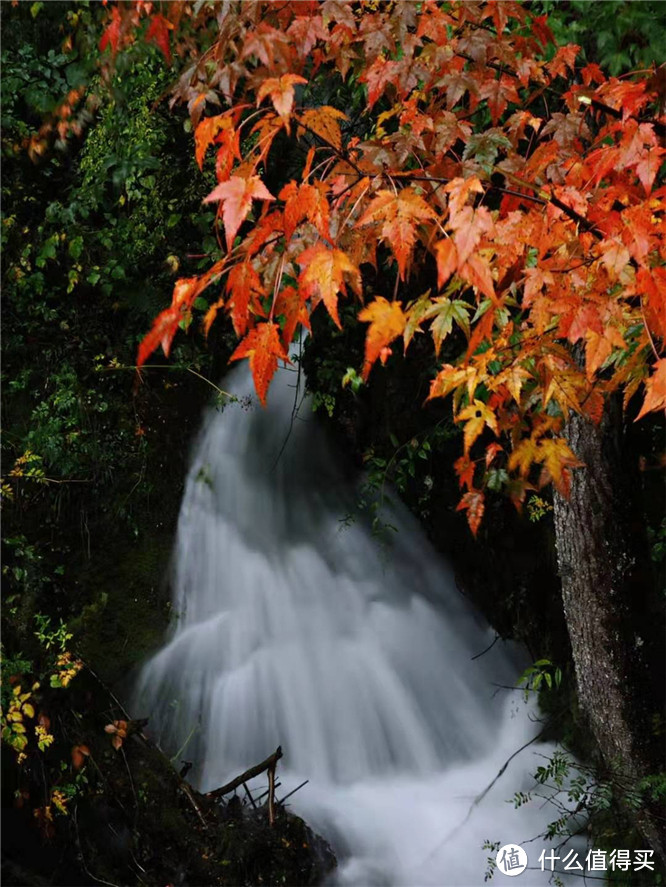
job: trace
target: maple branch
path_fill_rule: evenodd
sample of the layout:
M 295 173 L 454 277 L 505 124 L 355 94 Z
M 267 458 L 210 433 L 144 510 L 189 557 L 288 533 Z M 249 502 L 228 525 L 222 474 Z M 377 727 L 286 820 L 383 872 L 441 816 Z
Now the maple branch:
M 548 201 L 566 214 L 586 231 L 595 235 L 600 240 L 604 239 L 604 234 L 592 223 L 572 208 L 568 206 L 556 197 L 550 194 Z
M 544 205 L 553 201 L 548 201 L 535 195 L 520 192 L 497 185 L 488 182 L 487 187 L 490 190 L 516 197 L 523 198 L 537 204 Z M 413 175 L 408 171 L 400 174 L 400 179 L 408 178 L 412 181 L 428 181 L 440 184 L 448 184 L 451 180 L 447 178 L 425 175 L 427 176 Z
M 135 370 L 140 372 L 145 369 L 180 370 L 184 370 L 199 378 L 215 389 L 221 395 L 233 399 L 234 395 L 222 389 L 210 380 L 190 367 L 182 367 L 170 365 L 152 365 L 144 364 L 140 366 L 134 365 L 128 365 L 104 367 L 99 368 L 97 371 L 102 372 L 126 370 Z
M 362 171 L 348 155 L 325 138 L 305 124 L 296 116 L 297 127 L 299 126 L 320 140 L 325 145 L 331 149 L 342 160 L 350 165 L 355 171 L 359 177 L 363 177 Z
M 601 111 L 614 118 L 615 119 L 622 119 L 622 111 L 611 107 L 602 102 L 597 99 L 591 98 L 588 103 L 597 110 Z M 662 136 L 666 136 L 666 124 L 662 123 L 654 118 L 647 118 L 640 122 L 642 122 L 651 124 L 654 128 L 656 134 Z
M 651 332 L 648 326 L 644 311 L 643 301 L 642 298 L 642 294 L 639 293 L 639 297 L 641 313 L 645 330 L 648 336 L 652 350 L 657 361 L 661 359 L 655 345 Z

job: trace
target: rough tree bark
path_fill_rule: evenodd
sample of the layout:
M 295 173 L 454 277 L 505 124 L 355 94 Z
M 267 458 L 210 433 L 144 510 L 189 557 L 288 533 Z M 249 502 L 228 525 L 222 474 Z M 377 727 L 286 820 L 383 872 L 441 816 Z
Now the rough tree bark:
M 574 471 L 569 500 L 555 495 L 554 510 L 557 550 L 565 615 L 571 642 L 580 703 L 602 756 L 619 790 L 635 787 L 640 778 L 650 772 L 649 753 L 649 718 L 654 711 L 649 692 L 649 668 L 642 655 L 645 640 L 637 630 L 641 615 L 641 601 L 636 599 L 635 576 L 636 559 L 631 555 L 631 543 L 626 524 L 627 502 L 621 500 L 622 474 L 617 431 L 621 426 L 609 404 L 599 427 L 577 414 L 570 419 L 566 433 L 569 446 L 586 467 Z M 666 860 L 666 842 L 661 818 L 648 809 L 636 811 L 635 819 L 638 829 L 657 854 Z

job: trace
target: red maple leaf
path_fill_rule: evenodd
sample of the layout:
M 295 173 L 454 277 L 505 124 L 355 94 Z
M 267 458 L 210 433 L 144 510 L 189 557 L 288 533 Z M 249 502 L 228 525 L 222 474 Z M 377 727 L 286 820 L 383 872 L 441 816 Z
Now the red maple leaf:
M 205 203 L 220 201 L 222 205 L 222 213 L 225 229 L 227 249 L 231 251 L 236 233 L 249 213 L 253 199 L 258 199 L 271 201 L 275 199 L 258 176 L 249 176 L 247 179 L 239 176 L 232 176 L 229 180 L 220 184 L 204 199 Z
M 249 358 L 250 369 L 252 374 L 256 390 L 262 405 L 266 406 L 266 397 L 269 384 L 277 368 L 279 359 L 289 361 L 288 356 L 281 343 L 277 324 L 270 322 L 262 322 L 252 329 L 240 343 L 229 360 L 234 361 L 245 357 Z
M 169 32 L 173 27 L 172 23 L 159 13 L 152 15 L 150 24 L 145 36 L 146 42 L 153 42 L 162 52 L 168 64 L 171 64 L 170 36 Z

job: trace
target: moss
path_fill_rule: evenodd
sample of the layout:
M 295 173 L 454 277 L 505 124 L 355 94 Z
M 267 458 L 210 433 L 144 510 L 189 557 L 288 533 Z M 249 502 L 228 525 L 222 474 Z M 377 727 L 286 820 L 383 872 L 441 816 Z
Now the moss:
M 70 629 L 77 633 L 79 649 L 83 658 L 91 662 L 107 682 L 115 684 L 161 643 L 169 621 L 171 611 L 164 576 L 169 561 L 172 538 L 170 532 L 162 535 L 146 534 L 132 546 L 115 546 L 110 555 L 100 554 L 79 576 L 80 583 L 91 591 L 92 603 L 85 606 L 79 618 L 70 622 Z

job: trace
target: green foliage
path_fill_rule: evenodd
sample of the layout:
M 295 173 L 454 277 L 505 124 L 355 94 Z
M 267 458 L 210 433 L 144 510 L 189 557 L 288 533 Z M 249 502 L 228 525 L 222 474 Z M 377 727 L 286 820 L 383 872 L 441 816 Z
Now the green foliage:
M 547 515 L 548 513 L 553 511 L 553 507 L 551 503 L 547 501 L 542 497 L 534 493 L 527 502 L 527 512 L 529 520 L 534 523 L 539 521 Z
M 67 631 L 67 627 L 61 619 L 57 628 L 52 625 L 51 618 L 42 614 L 35 614 L 34 618 L 37 625 L 37 629 L 34 633 L 38 640 L 47 651 L 53 647 L 58 649 L 61 653 L 65 652 L 69 641 L 73 638 L 73 634 Z
M 526 668 L 518 680 L 518 686 L 523 686 L 524 697 L 527 702 L 530 692 L 538 692 L 545 687 L 549 690 L 560 688 L 562 681 L 562 669 L 547 659 L 541 659 Z
M 26 4 L 3 6 L 2 151 L 3 344 L 4 474 L 1 484 L 4 511 L 3 568 L 4 591 L 3 630 L 8 660 L 36 663 L 42 649 L 34 629 L 57 650 L 64 631 L 86 656 L 94 655 L 100 672 L 122 673 L 151 647 L 168 617 L 156 597 L 181 490 L 178 483 L 191 425 L 210 392 L 205 380 L 212 361 L 197 337 L 177 337 L 167 371 L 148 370 L 135 381 L 135 348 L 155 314 L 170 302 L 176 274 L 192 274 L 211 259 L 204 251 L 218 247 L 209 237 L 213 213 L 200 207 L 206 189 L 192 156 L 192 138 L 162 100 L 175 74 L 165 70 L 157 48 L 139 40 L 107 83 L 94 75 L 99 35 L 95 23 L 105 12 L 99 4 L 55 3 L 31 13 Z M 85 82 L 91 103 L 81 136 L 51 143 L 34 163 L 21 147 L 69 92 Z M 44 681 L 52 691 L 61 693 L 68 679 L 65 667 Z M 177 404 L 179 423 L 165 421 Z M 61 47 L 72 31 L 71 50 Z M 224 352 L 224 331 L 215 334 Z
M 588 61 L 600 64 L 615 76 L 633 70 L 649 68 L 653 63 L 660 65 L 666 57 L 666 35 L 664 5 L 658 0 L 637 3 L 630 0 L 592 0 L 574 0 L 564 3 L 553 0 L 543 0 L 534 5 L 537 12 L 542 11 L 549 15 L 549 24 L 559 45 L 569 42 L 581 45 Z

